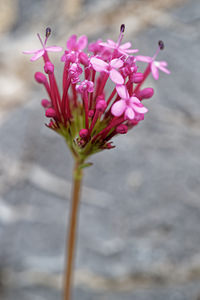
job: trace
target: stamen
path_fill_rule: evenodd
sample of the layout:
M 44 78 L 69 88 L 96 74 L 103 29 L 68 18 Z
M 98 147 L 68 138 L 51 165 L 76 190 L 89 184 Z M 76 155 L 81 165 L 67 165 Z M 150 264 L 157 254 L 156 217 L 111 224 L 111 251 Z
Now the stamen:
M 125 24 L 122 24 L 120 28 L 120 32 L 124 33 L 125 29 Z
M 46 30 L 46 35 L 45 35 L 47 39 L 50 35 L 51 33 L 51 28 L 49 27 L 47 27 Z
M 158 41 L 158 45 L 161 51 L 162 50 L 164 49 L 164 42 L 161 40 Z

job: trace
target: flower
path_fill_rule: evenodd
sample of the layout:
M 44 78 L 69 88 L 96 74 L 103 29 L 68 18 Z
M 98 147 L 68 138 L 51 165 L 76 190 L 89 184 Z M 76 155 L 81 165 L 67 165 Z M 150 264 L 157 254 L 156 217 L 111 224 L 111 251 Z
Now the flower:
M 61 59 L 64 63 L 62 83 L 62 90 L 60 90 L 55 77 L 55 68 L 47 54 L 47 51 L 61 51 L 62 47 L 46 47 L 46 43 L 51 31 L 47 28 L 44 44 L 39 36 L 43 49 L 27 52 L 35 55 L 30 59 L 33 61 L 43 56 L 44 60 L 44 73 L 40 72 L 35 72 L 35 80 L 44 86 L 48 95 L 41 103 L 45 111 L 45 115 L 49 120 L 47 127 L 55 131 L 59 134 L 64 137 L 72 153 L 79 161 L 84 162 L 91 155 L 105 149 L 113 149 L 112 138 L 118 134 L 125 134 L 132 128 L 141 122 L 148 110 L 142 103 L 143 99 L 148 99 L 153 96 L 154 91 L 151 87 L 140 89 L 151 71 L 155 79 L 158 79 L 158 69 L 163 71 L 169 73 L 166 62 L 157 62 L 155 59 L 158 53 L 164 46 L 163 42 L 159 42 L 159 48 L 153 57 L 147 56 L 131 56 L 136 50 L 128 48 L 132 47 L 130 42 L 121 45 L 125 27 L 121 25 L 120 34 L 117 42 L 110 40 L 104 44 L 100 39 L 93 43 L 89 44 L 88 48 L 92 53 L 85 51 L 88 41 L 87 37 L 83 35 L 77 39 L 77 35 L 72 35 L 67 42 L 67 47 Z M 137 61 L 141 61 L 149 63 L 144 73 L 138 72 Z M 113 83 L 113 90 L 109 92 L 109 77 Z
M 119 84 L 123 84 L 124 82 L 123 76 L 115 69 L 122 67 L 124 63 L 123 62 L 121 59 L 114 59 L 112 60 L 108 63 L 101 59 L 94 57 L 92 57 L 90 61 L 94 69 L 99 72 L 104 72 L 108 73 L 110 78 L 114 83 Z
M 62 51 L 62 48 L 57 46 L 54 46 L 46 47 L 46 44 L 49 36 L 51 32 L 50 28 L 47 28 L 46 31 L 46 38 L 44 42 L 45 43 L 43 43 L 41 38 L 39 34 L 37 34 L 38 37 L 41 43 L 42 47 L 42 49 L 36 50 L 27 51 L 23 51 L 24 54 L 34 54 L 32 58 L 29 60 L 34 61 L 38 59 L 44 55 L 46 51 L 47 52 L 58 52 Z
M 153 57 L 147 56 L 142 56 L 140 55 L 135 57 L 136 61 L 140 61 L 149 63 L 151 72 L 152 72 L 152 75 L 156 81 L 157 80 L 159 79 L 159 70 L 160 70 L 167 74 L 170 74 L 170 71 L 166 68 L 167 66 L 167 62 L 163 61 L 156 61 L 155 59 L 159 52 L 159 51 L 164 49 L 164 43 L 161 41 L 159 41 L 158 44 L 158 48 L 154 56 Z
M 113 104 L 112 107 L 111 111 L 114 116 L 118 117 L 124 114 L 124 118 L 126 119 L 133 120 L 136 114 L 144 114 L 149 110 L 145 107 L 144 107 L 140 100 L 136 97 L 134 96 L 130 97 L 130 96 L 126 87 L 127 86 L 122 85 L 118 85 L 116 88 L 118 94 L 121 98 L 121 99 Z

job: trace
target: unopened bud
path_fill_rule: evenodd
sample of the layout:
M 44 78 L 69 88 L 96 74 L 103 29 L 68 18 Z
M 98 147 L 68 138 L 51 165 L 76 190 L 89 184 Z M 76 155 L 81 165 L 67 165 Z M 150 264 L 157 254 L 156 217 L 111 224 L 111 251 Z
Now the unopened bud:
M 134 83 L 138 83 L 142 82 L 142 81 L 144 77 L 143 73 L 138 73 L 140 72 L 136 73 L 133 75 L 133 81 Z
M 107 106 L 107 104 L 105 100 L 102 99 L 98 101 L 96 105 L 96 110 L 100 112 L 104 112 Z
M 88 115 L 91 119 L 92 118 L 94 114 L 94 110 L 89 110 Z
M 128 127 L 126 125 L 122 124 L 118 126 L 117 125 L 116 131 L 117 133 L 122 134 L 126 134 L 128 130 Z
M 46 83 L 47 80 L 45 75 L 44 74 L 40 72 L 36 72 L 35 75 L 35 79 L 38 83 L 42 84 Z
M 49 61 L 47 61 L 44 66 L 44 70 L 46 74 L 47 73 L 49 75 L 53 73 L 54 71 L 54 65 Z
M 51 106 L 51 102 L 50 101 L 46 99 L 42 99 L 41 104 L 44 108 L 50 108 Z
M 81 129 L 79 132 L 79 136 L 84 139 L 85 138 L 88 136 L 88 130 L 86 129 Z
M 152 88 L 146 88 L 144 89 L 140 91 L 139 91 L 137 95 L 139 99 L 148 99 L 152 97 L 154 93 L 154 89 Z
M 79 57 L 80 63 L 84 65 L 84 66 L 88 66 L 89 64 L 89 60 L 87 54 L 83 52 L 82 51 L 79 55 Z
M 46 117 L 51 118 L 52 116 L 52 118 L 56 117 L 56 113 L 54 109 L 52 108 L 48 108 L 45 113 Z

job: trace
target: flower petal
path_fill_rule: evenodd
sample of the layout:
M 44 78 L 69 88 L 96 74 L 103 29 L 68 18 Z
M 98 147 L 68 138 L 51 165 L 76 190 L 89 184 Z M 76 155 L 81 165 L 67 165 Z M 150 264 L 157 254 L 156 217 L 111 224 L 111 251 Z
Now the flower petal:
M 121 45 L 120 44 L 120 49 L 124 49 L 123 50 L 127 49 L 131 47 L 131 43 L 130 42 L 126 42 L 128 43 L 125 43 Z
M 99 44 L 99 45 L 104 47 L 113 48 L 113 46 L 111 46 L 111 45 L 107 43 L 102 42 L 100 43 Z
M 120 59 L 116 58 L 116 59 L 111 60 L 110 65 L 114 68 L 119 68 L 123 66 L 124 62 Z
M 126 119 L 133 120 L 135 116 L 135 114 L 132 108 L 130 107 L 128 107 L 125 111 L 125 116 L 124 114 L 125 118 Z
M 73 50 L 76 45 L 76 41 L 77 37 L 76 35 L 72 35 L 68 40 L 67 43 L 67 47 L 69 50 Z
M 51 46 L 49 47 L 45 47 L 46 52 L 47 51 L 54 52 L 58 52 L 62 51 L 62 48 L 57 46 Z
M 156 81 L 157 80 L 159 79 L 159 74 L 158 69 L 154 63 L 153 61 L 151 64 L 151 69 L 152 75 Z
M 116 88 L 118 95 L 123 99 L 128 99 L 129 98 L 129 94 L 127 89 L 125 85 L 117 85 Z
M 124 79 L 122 75 L 115 69 L 112 69 L 110 72 L 110 79 L 115 83 L 120 85 L 124 83 Z
M 137 61 L 140 61 L 150 63 L 152 60 L 152 58 L 148 56 L 142 56 L 140 55 L 135 57 Z
M 138 49 L 129 49 L 124 51 L 126 51 L 126 53 L 135 53 L 139 51 Z
M 124 112 L 126 108 L 126 102 L 124 100 L 120 100 L 116 102 L 112 105 L 111 109 L 111 113 L 115 116 L 117 117 L 122 115 Z
M 45 51 L 43 49 L 39 50 L 38 50 L 36 54 L 29 60 L 34 61 L 38 59 L 42 56 L 43 56 L 43 55 Z
M 79 50 L 83 50 L 87 45 L 88 43 L 88 39 L 86 35 L 81 35 L 83 36 L 80 36 L 77 42 L 77 43 Z
M 148 109 L 142 105 L 142 103 L 138 104 L 139 105 L 135 104 L 134 105 L 134 109 L 137 113 L 144 114 L 148 112 Z
M 94 57 L 93 56 L 90 60 L 91 63 L 94 69 L 98 72 L 107 71 L 108 64 L 102 60 L 98 58 Z

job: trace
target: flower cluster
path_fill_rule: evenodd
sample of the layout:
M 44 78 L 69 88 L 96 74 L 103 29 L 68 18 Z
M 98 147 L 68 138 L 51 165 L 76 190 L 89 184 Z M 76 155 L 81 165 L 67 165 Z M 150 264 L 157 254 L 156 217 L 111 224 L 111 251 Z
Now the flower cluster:
M 51 32 L 50 28 L 46 28 L 46 37 L 44 43 L 38 33 L 38 36 L 42 45 L 42 49 L 34 51 L 26 51 L 25 54 L 33 54 L 31 62 L 43 56 L 44 62 L 44 73 L 40 72 L 35 72 L 35 77 L 36 81 L 44 86 L 48 95 L 48 99 L 43 99 L 41 103 L 45 110 L 46 117 L 50 119 L 47 126 L 63 136 L 76 159 L 78 159 L 83 162 L 88 156 L 104 149 L 110 149 L 114 147 L 111 140 L 116 134 L 126 134 L 130 129 L 138 124 L 144 117 L 148 110 L 143 104 L 141 100 L 151 98 L 155 92 L 151 87 L 141 89 L 142 85 L 150 73 L 157 80 L 159 76 L 159 70 L 169 74 L 165 60 L 160 62 L 155 60 L 160 50 L 164 48 L 163 42 L 159 41 L 157 51 L 153 57 L 134 55 L 139 51 L 136 49 L 131 49 L 131 43 L 129 42 L 122 44 L 125 26 L 121 24 L 119 39 L 115 42 L 108 39 L 106 43 L 99 40 L 88 45 L 88 38 L 84 35 L 78 38 L 76 35 L 72 35 L 67 42 L 65 51 L 61 58 L 63 65 L 62 93 L 59 91 L 54 72 L 54 66 L 49 57 L 47 52 L 55 52 L 62 51 L 62 48 L 56 46 L 46 47 L 47 40 Z M 137 61 L 147 62 L 146 70 L 142 73 L 138 71 Z M 83 51 L 88 46 L 89 53 Z

